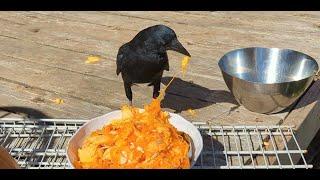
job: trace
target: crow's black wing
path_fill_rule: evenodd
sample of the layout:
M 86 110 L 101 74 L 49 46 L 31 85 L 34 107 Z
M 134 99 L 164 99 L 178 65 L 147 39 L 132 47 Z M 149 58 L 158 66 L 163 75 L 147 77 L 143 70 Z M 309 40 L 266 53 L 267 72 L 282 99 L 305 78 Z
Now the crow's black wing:
M 118 52 L 116 63 L 117 66 L 116 73 L 118 76 L 120 73 L 122 68 L 123 58 L 123 54 L 119 54 Z
M 121 73 L 123 69 L 123 65 L 125 64 L 127 54 L 131 52 L 128 51 L 130 51 L 128 47 L 128 44 L 125 44 L 121 46 L 118 51 L 116 62 L 117 67 L 116 72 L 116 74 L 119 75 L 120 73 L 120 71 Z

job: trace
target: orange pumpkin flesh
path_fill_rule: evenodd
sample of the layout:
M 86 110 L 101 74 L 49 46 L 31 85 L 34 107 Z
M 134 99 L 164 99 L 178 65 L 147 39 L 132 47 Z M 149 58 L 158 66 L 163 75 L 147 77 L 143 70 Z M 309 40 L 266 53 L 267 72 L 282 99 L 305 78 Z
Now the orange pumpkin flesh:
M 76 168 L 82 168 L 86 169 L 93 168 L 145 168 L 149 169 L 156 168 L 190 168 L 190 163 L 188 154 L 189 150 L 189 144 L 169 122 L 169 113 L 161 111 L 160 100 L 154 99 L 150 104 L 145 106 L 143 111 L 133 107 L 125 106 L 122 107 L 122 118 L 118 120 L 115 120 L 101 129 L 90 134 L 85 140 L 82 146 L 78 151 L 79 161 L 75 162 Z

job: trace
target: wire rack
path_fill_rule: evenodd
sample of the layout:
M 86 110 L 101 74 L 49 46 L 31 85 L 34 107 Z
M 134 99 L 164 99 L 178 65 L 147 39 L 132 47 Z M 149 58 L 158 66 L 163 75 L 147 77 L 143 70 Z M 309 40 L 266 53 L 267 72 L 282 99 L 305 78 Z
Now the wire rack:
M 200 131 L 202 135 L 204 143 L 203 150 L 194 167 L 195 168 L 232 169 L 261 169 L 312 168 L 312 165 L 307 164 L 304 156 L 305 150 L 301 150 L 293 131 L 292 127 L 284 126 L 215 126 L 200 122 L 192 122 Z M 61 169 L 70 168 L 66 158 L 66 154 L 65 149 L 69 139 L 87 120 L 53 119 L 39 119 L 35 120 L 11 119 L 0 119 L 0 144 L 8 150 L 22 168 L 31 169 L 46 169 L 50 168 Z M 288 148 L 288 140 L 294 141 L 296 148 Z M 293 163 L 296 158 L 301 159 L 302 164 Z

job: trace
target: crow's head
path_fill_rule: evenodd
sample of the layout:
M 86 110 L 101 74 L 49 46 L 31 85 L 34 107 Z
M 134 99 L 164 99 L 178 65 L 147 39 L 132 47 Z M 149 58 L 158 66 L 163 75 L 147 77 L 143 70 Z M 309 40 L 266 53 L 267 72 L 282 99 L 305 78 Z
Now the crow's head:
M 136 37 L 132 40 L 141 45 L 165 50 L 172 50 L 183 54 L 190 57 L 191 56 L 189 52 L 184 48 L 177 38 L 177 36 L 175 32 L 170 28 L 164 25 L 156 25 L 145 29 L 138 33 Z

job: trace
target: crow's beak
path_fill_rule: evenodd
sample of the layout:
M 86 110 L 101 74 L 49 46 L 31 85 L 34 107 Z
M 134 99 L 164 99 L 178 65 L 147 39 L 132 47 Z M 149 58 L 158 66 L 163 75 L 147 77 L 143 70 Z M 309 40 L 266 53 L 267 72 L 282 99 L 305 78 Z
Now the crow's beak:
M 168 50 L 172 50 L 178 52 L 187 56 L 191 57 L 190 53 L 187 51 L 177 39 L 174 39 L 170 44 L 168 47 Z

